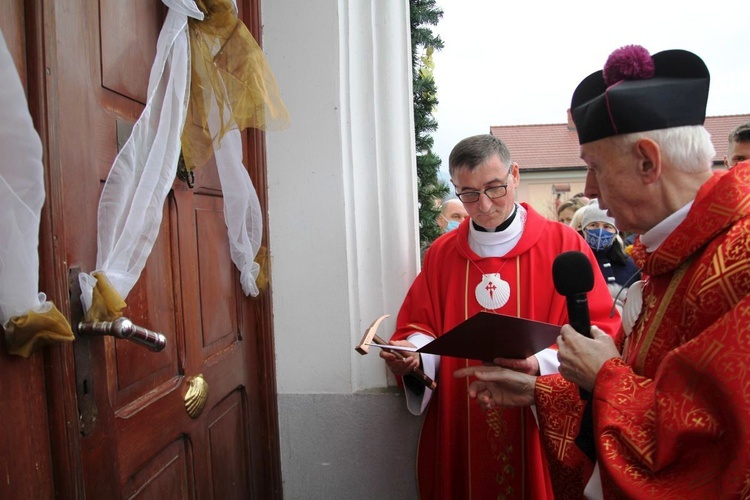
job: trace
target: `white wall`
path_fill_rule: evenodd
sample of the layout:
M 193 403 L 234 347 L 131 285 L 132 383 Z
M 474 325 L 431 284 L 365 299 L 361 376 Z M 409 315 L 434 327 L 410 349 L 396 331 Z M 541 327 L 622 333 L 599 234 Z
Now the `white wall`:
M 348 369 L 349 295 L 347 269 L 346 224 L 341 126 L 337 5 L 329 1 L 309 2 L 288 1 L 263 3 L 264 47 L 291 118 L 291 127 L 285 131 L 267 133 L 269 223 L 275 340 L 277 352 L 277 380 L 279 392 L 341 392 L 350 390 Z
M 355 357 L 353 347 L 368 324 L 383 313 L 395 314 L 418 266 L 418 235 L 411 96 L 411 68 L 407 3 L 399 1 L 269 2 L 263 6 L 264 48 L 293 121 L 288 131 L 268 133 L 269 224 L 279 393 L 343 392 L 384 385 L 385 379 L 382 363 L 371 363 L 372 359 Z
M 363 357 L 353 350 L 368 325 L 381 314 L 393 315 L 380 329 L 381 336 L 390 337 L 401 302 L 419 267 L 418 235 L 408 2 L 402 0 L 268 1 L 263 4 L 264 48 L 293 122 L 288 131 L 267 133 L 269 224 L 275 343 L 284 490 L 286 498 L 343 498 L 355 492 L 357 498 L 411 498 L 415 494 L 413 462 L 420 419 L 408 415 L 398 389 L 387 389 L 386 370 L 376 352 Z M 394 434 L 388 440 L 367 431 L 380 428 Z

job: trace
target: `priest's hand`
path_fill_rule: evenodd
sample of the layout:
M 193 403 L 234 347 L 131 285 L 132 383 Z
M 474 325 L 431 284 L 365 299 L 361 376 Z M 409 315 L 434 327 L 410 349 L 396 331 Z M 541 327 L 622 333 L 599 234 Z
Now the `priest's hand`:
M 420 365 L 419 353 L 404 351 L 397 351 L 403 354 L 400 357 L 392 352 L 389 352 L 385 349 L 381 349 L 380 353 L 380 357 L 385 360 L 387 366 L 396 376 L 403 376 L 407 375 Z M 390 341 L 389 344 L 393 345 L 411 347 L 417 347 L 409 341 Z
M 496 365 L 523 373 L 530 375 L 540 375 L 540 368 L 538 360 L 535 355 L 533 355 L 525 359 L 503 358 L 495 358 L 492 362 Z
M 482 408 L 487 409 L 497 406 L 528 406 L 534 404 L 534 390 L 536 377 L 510 369 L 494 366 L 481 365 L 464 368 L 454 371 L 454 376 L 458 378 L 473 376 L 477 378 L 469 384 L 469 396 L 476 399 Z
M 559 372 L 563 377 L 589 392 L 593 390 L 594 384 L 598 373 L 604 363 L 611 358 L 620 356 L 613 339 L 607 334 L 596 326 L 590 326 L 591 339 L 579 333 L 569 325 L 564 325 L 561 329 L 561 334 L 557 337 L 558 353 L 558 359 L 560 363 Z

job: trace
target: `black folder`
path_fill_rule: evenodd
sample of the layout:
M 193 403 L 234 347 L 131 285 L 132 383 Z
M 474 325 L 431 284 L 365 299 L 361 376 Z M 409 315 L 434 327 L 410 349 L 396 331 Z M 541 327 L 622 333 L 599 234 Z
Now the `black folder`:
M 489 312 L 480 312 L 419 349 L 418 352 L 461 358 L 475 359 L 490 362 L 496 357 L 524 359 L 556 343 L 556 339 L 562 326 Z

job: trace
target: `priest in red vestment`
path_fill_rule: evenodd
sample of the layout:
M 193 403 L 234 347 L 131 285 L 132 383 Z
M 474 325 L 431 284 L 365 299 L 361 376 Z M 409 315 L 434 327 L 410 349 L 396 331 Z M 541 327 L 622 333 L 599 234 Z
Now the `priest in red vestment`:
M 646 279 L 631 286 L 623 311 L 622 327 L 615 341 L 592 327 L 593 340 L 565 325 L 559 337 L 559 375 L 534 377 L 492 367 L 458 370 L 457 377 L 476 375 L 468 390 L 486 408 L 535 403 L 557 498 L 750 498 L 750 162 L 740 163 L 731 170 L 712 171 L 713 145 L 703 125 L 710 75 L 701 58 L 687 51 L 671 50 L 651 55 L 640 46 L 626 46 L 612 53 L 604 68 L 583 80 L 574 93 L 571 111 L 579 136 L 581 155 L 589 167 L 585 191 L 613 216 L 618 227 L 640 234 L 631 253 Z M 577 386 L 592 391 L 590 420 L 596 452 L 595 469 L 573 442 L 585 424 Z
M 567 322 L 566 298 L 556 293 L 551 279 L 553 261 L 562 251 L 583 251 L 595 267 L 596 261 L 585 241 L 570 227 L 544 218 L 528 205 L 516 202 L 516 191 L 519 184 L 519 166 L 512 162 L 505 143 L 490 134 L 465 138 L 452 151 L 449 162 L 452 182 L 469 215 L 458 228 L 438 238 L 426 252 L 422 269 L 409 290 L 398 316 L 397 329 L 391 340 L 396 344 L 422 346 L 481 311 L 488 311 L 561 325 Z M 549 476 L 540 443 L 538 426 L 530 408 L 516 408 L 483 410 L 468 398 L 466 381 L 454 379 L 453 372 L 459 368 L 479 364 L 465 359 L 422 355 L 421 366 L 430 375 L 437 373 L 437 388 L 434 393 L 410 382 L 409 375 L 405 379 L 408 408 L 415 414 L 426 413 L 419 445 L 417 470 L 420 494 L 423 499 L 552 498 Z M 594 288 L 589 294 L 592 322 L 613 334 L 619 326 L 620 319 L 603 278 L 597 275 Z M 537 374 L 555 372 L 557 368 L 557 352 L 551 348 L 515 365 Z M 395 374 L 404 376 L 421 361 L 415 356 L 404 362 L 384 351 L 382 356 Z

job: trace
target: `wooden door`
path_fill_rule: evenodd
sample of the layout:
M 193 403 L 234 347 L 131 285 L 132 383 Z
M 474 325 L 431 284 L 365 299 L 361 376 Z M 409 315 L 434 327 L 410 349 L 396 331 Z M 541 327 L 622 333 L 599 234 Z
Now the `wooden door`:
M 167 347 L 157 354 L 129 341 L 79 336 L 72 347 L 53 347 L 43 354 L 48 423 L 26 422 L 28 432 L 43 431 L 54 466 L 40 460 L 58 498 L 280 498 L 280 471 L 269 291 L 264 289 L 257 299 L 246 298 L 241 291 L 238 272 L 231 261 L 216 166 L 212 163 L 197 171 L 193 188 L 177 179 L 165 203 L 160 233 L 141 278 L 127 298 L 126 316 L 137 324 L 166 335 Z M 23 28 L 27 31 L 31 103 L 45 146 L 48 192 L 41 238 L 42 286 L 74 325 L 80 318 L 75 273 L 93 271 L 96 257 L 96 214 L 99 194 L 118 149 L 144 107 L 150 69 L 166 8 L 157 0 L 38 0 L 25 2 Z M 246 163 L 265 208 L 265 178 L 262 134 L 255 132 L 244 135 Z M 202 379 L 209 388 L 205 406 L 199 414 L 188 414 L 187 390 Z M 259 28 L 259 4 L 248 0 L 240 3 L 242 18 L 255 34 Z
M 54 390 L 48 392 L 47 388 L 53 386 L 59 389 L 59 385 L 46 376 L 59 377 L 59 372 L 55 374 L 45 369 L 54 356 L 35 355 L 27 359 L 7 355 L 4 342 L 0 343 L 0 434 L 0 498 L 9 499 L 54 498 L 55 492 L 54 476 L 56 466 L 60 465 L 61 474 L 67 460 L 59 464 L 53 464 L 53 434 L 57 432 L 64 434 L 66 414 L 51 419 L 48 407 L 48 395 L 55 397 L 61 396 L 61 390 Z M 40 110 L 39 87 L 40 76 L 37 68 L 30 65 L 29 61 L 38 58 L 38 41 L 32 32 L 27 31 L 27 16 L 24 0 L 1 0 L 0 5 L 0 28 L 16 67 L 22 84 L 29 98 L 30 109 L 38 130 L 44 128 Z M 51 241 L 47 239 L 40 242 L 40 256 L 43 267 L 48 262 L 47 257 L 51 252 L 47 245 Z M 43 231 L 49 229 L 49 220 L 42 218 Z M 54 300 L 54 289 L 43 288 Z M 42 282 L 47 276 L 42 273 Z M 1 109 L 0 119 L 4 119 Z M 0 324 L 0 332 L 4 333 Z

